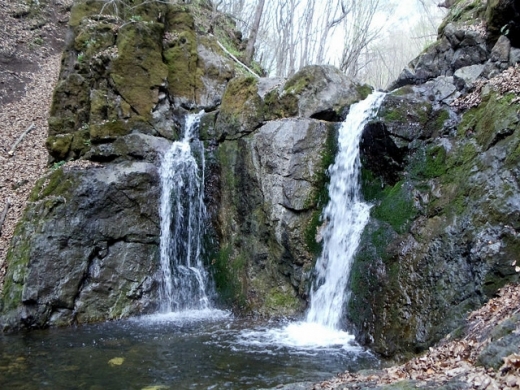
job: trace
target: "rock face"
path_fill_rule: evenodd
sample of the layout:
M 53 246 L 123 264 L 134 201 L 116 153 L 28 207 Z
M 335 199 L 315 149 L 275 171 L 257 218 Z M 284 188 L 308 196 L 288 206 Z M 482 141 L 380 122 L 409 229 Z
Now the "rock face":
M 361 145 L 364 163 L 363 190 L 365 198 L 374 204 L 351 275 L 352 298 L 349 304 L 349 318 L 357 330 L 359 339 L 383 355 L 400 358 L 423 350 L 449 332 L 461 326 L 466 313 L 478 307 L 506 283 L 518 281 L 518 274 L 515 268 L 520 248 L 520 208 L 519 111 L 516 94 L 504 85 L 496 90 L 490 84 L 514 82 L 516 75 L 486 81 L 509 65 L 515 48 L 506 36 L 493 38 L 493 31 L 482 29 L 480 22 L 504 1 L 471 6 L 460 0 L 452 7 L 437 44 L 413 62 L 413 76 L 407 79 L 415 85 L 400 88 L 388 94 L 379 112 L 379 119 L 366 127 Z M 488 83 L 487 87 L 480 86 L 475 90 L 476 83 Z M 459 21 L 453 21 L 455 12 L 459 12 Z M 475 13 L 481 17 L 468 22 Z M 397 85 L 404 81 L 403 75 Z
M 216 146 L 213 152 L 215 157 L 214 170 L 219 172 L 214 198 L 220 202 L 215 207 L 214 233 L 219 246 L 211 261 L 215 266 L 216 284 L 222 298 L 243 309 L 266 315 L 294 315 L 302 312 L 305 307 L 312 267 L 320 250 L 320 244 L 316 241 L 321 211 L 327 200 L 326 184 L 328 179 L 325 170 L 333 162 L 337 132 L 337 124 L 316 119 L 326 111 L 328 120 L 340 120 L 352 103 L 365 97 L 366 88 L 352 82 L 334 68 L 313 66 L 303 69 L 287 81 L 245 78 L 236 78 L 228 84 L 218 117 L 208 116 L 203 121 L 202 133 Z M 318 101 L 314 96 L 323 96 Z
M 139 314 L 156 306 L 154 278 L 159 262 L 157 251 L 159 231 L 159 221 L 156 203 L 159 197 L 157 171 L 154 164 L 147 162 L 101 166 L 84 169 L 74 168 L 62 168 L 41 179 L 31 195 L 31 202 L 14 238 L 9 256 L 9 273 L 3 297 L 4 327 L 10 329 L 20 326 L 35 327 L 91 322 Z
M 23 220 L 18 227 L 8 254 L 8 272 L 0 306 L 0 328 L 9 329 L 41 327 L 98 321 L 135 315 L 155 310 L 158 304 L 155 278 L 159 263 L 160 219 L 158 213 L 160 187 L 158 173 L 161 156 L 178 135 L 186 108 L 211 109 L 219 105 L 228 80 L 234 76 L 234 66 L 223 54 L 215 39 L 198 33 L 195 27 L 192 8 L 157 2 L 108 3 L 86 0 L 75 2 L 71 14 L 67 46 L 63 56 L 60 79 L 56 87 L 49 122 L 49 136 L 46 143 L 54 169 L 41 179 L 33 192 Z M 79 164 L 63 164 L 67 160 L 83 159 Z M 198 8 L 199 15 L 210 10 Z
M 70 31 L 49 120 L 49 136 L 46 143 L 54 169 L 37 184 L 8 253 L 8 273 L 0 305 L 0 327 L 4 329 L 33 328 L 108 320 L 154 311 L 158 305 L 158 288 L 155 277 L 159 267 L 159 168 L 161 156 L 178 136 L 186 112 L 205 110 L 200 131 L 207 149 L 206 198 L 209 213 L 205 257 L 223 302 L 239 310 L 271 315 L 292 315 L 303 311 L 310 270 L 320 247 L 315 238 L 321 210 L 326 200 L 326 170 L 334 155 L 336 121 L 344 117 L 351 103 L 363 98 L 368 89 L 352 82 L 333 67 L 308 67 L 287 81 L 235 76 L 235 69 L 208 30 L 239 47 L 230 19 L 214 14 L 209 4 L 175 5 L 159 2 L 133 1 L 131 5 L 86 0 L 76 2 L 71 12 Z

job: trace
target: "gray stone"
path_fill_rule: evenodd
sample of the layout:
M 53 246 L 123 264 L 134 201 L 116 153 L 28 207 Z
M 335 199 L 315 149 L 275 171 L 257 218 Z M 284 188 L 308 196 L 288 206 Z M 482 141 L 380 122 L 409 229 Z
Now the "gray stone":
M 490 60 L 499 62 L 508 63 L 509 61 L 509 56 L 511 48 L 511 44 L 509 39 L 502 34 L 491 51 Z
M 460 89 L 464 89 L 469 90 L 473 87 L 475 82 L 482 74 L 484 70 L 485 65 L 473 65 L 465 67 L 456 70 L 454 74 L 454 80 L 457 85 Z
M 13 239 L 17 243 L 12 249 L 12 262 L 8 275 L 20 274 L 25 276 L 14 278 L 14 283 L 4 291 L 3 302 L 4 309 L 0 322 L 0 326 L 5 329 L 15 329 L 19 327 L 41 327 L 108 320 L 140 314 L 155 309 L 157 293 L 153 277 L 158 267 L 159 224 L 158 207 L 159 191 L 157 167 L 144 161 L 132 163 L 112 164 L 101 167 L 82 169 L 64 167 L 50 175 L 47 187 L 43 186 L 37 198 L 30 202 L 25 212 L 22 232 Z
M 357 90 L 359 86 L 338 69 L 332 66 L 320 65 L 322 66 L 308 66 L 302 69 L 289 79 L 283 86 L 283 91 L 287 93 L 292 93 L 298 96 L 298 115 L 301 117 L 311 118 L 318 117 L 327 113 L 335 113 L 336 116 L 344 116 L 347 108 L 353 103 L 361 99 L 361 95 Z
M 224 57 L 222 53 L 212 48 L 216 46 L 215 42 L 211 45 L 204 41 L 203 43 L 199 43 L 197 47 L 197 52 L 203 73 L 201 77 L 203 87 L 199 92 L 199 98 L 197 105 L 206 110 L 211 110 L 216 108 L 220 104 L 228 81 L 235 75 L 234 66 L 230 59 Z
M 510 52 L 509 59 L 509 65 L 513 66 L 514 65 L 520 62 L 520 49 L 512 47 Z

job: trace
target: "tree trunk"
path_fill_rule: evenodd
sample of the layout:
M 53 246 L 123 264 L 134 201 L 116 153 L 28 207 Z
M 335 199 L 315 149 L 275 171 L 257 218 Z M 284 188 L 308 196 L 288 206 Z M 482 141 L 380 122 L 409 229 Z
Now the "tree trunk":
M 254 48 L 258 32 L 262 17 L 265 0 L 258 0 L 254 19 L 249 38 L 246 49 L 245 58 L 246 63 L 250 64 L 253 58 L 254 52 Z

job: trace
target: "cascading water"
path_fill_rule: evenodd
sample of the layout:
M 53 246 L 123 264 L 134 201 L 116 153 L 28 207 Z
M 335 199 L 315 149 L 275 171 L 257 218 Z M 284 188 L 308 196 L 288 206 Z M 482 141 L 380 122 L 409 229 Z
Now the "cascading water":
M 370 205 L 362 201 L 360 193 L 360 167 L 359 144 L 362 132 L 367 122 L 374 117 L 384 97 L 383 93 L 375 92 L 364 100 L 352 106 L 346 119 L 339 131 L 338 144 L 338 153 L 334 164 L 329 168 L 330 176 L 329 194 L 330 200 L 324 211 L 323 217 L 325 224 L 323 235 L 323 252 L 317 262 L 315 271 L 317 276 L 315 283 L 317 287 L 311 293 L 311 302 L 306 321 L 312 323 L 316 323 L 332 329 L 339 329 L 344 306 L 348 298 L 347 287 L 353 258 L 358 247 L 361 234 L 369 218 Z
M 340 323 L 344 307 L 348 297 L 348 283 L 352 262 L 359 243 L 361 234 L 369 218 L 370 205 L 361 200 L 359 180 L 360 170 L 359 142 L 366 123 L 374 117 L 384 97 L 383 93 L 375 92 L 363 101 L 351 106 L 349 114 L 339 130 L 338 151 L 334 164 L 329 168 L 330 176 L 329 194 L 330 200 L 324 211 L 323 252 L 317 262 L 315 271 L 317 276 L 311 295 L 311 303 L 305 321 L 290 324 L 283 328 L 274 329 L 270 328 L 245 332 L 237 342 L 250 346 L 261 345 L 283 345 L 301 350 L 309 350 L 326 349 L 332 352 L 339 348 L 360 354 L 361 350 L 354 342 L 354 336 L 341 329 Z
M 210 305 L 207 289 L 208 283 L 208 276 L 201 259 L 203 226 L 204 226 L 205 208 L 203 200 L 204 192 L 204 157 L 203 144 L 196 137 L 201 114 L 191 114 L 186 117 L 184 132 L 181 140 L 173 143 L 169 151 L 165 154 L 160 168 L 161 186 L 161 202 L 160 206 L 161 228 L 160 251 L 161 264 L 160 287 L 160 312 L 164 313 L 188 310 L 197 310 L 208 309 Z

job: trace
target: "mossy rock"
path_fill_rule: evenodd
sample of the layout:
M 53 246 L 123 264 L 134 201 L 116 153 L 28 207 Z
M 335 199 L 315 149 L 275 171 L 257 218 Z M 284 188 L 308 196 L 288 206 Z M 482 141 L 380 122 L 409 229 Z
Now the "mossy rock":
M 396 232 L 401 233 L 405 233 L 411 225 L 418 212 L 413 202 L 413 198 L 411 190 L 412 186 L 406 182 L 402 181 L 392 186 L 388 186 L 377 196 L 381 199 L 379 203 L 374 206 L 371 211 L 371 215 L 378 220 L 383 221 L 391 225 Z
M 117 35 L 113 32 L 119 27 L 113 23 L 101 22 L 95 23 L 89 19 L 89 22 L 79 30 L 79 32 L 74 41 L 74 49 L 78 52 L 82 53 L 89 58 L 115 45 Z
M 184 104 L 192 107 L 197 101 L 197 90 L 203 87 L 201 79 L 202 73 L 202 69 L 198 65 L 199 58 L 197 51 L 197 37 L 195 31 L 194 21 L 193 17 L 187 8 L 177 7 L 172 7 L 169 11 L 166 20 L 166 31 L 165 48 L 163 54 L 168 71 L 168 88 L 170 93 L 174 98 L 178 105 Z
M 466 135 L 474 135 L 479 144 L 482 146 L 483 150 L 487 150 L 498 142 L 514 133 L 519 123 L 519 109 L 517 104 L 510 104 L 515 96 L 514 94 L 508 94 L 504 96 L 500 96 L 494 92 L 485 97 L 481 105 L 466 112 L 458 128 L 458 135 L 462 137 Z
M 263 101 L 258 94 L 257 78 L 252 77 L 234 77 L 228 84 L 224 94 L 216 126 L 217 138 L 223 139 L 224 138 L 233 139 L 251 132 L 260 126 L 264 119 Z
M 122 121 L 118 120 L 113 120 L 111 121 L 107 121 L 103 123 L 90 125 L 89 130 L 90 138 L 94 143 L 103 142 L 116 139 L 117 138 L 126 135 L 130 133 L 130 129 L 128 128 L 127 124 Z
M 73 73 L 63 80 L 59 81 L 55 89 L 50 111 L 49 128 L 49 136 L 69 133 L 76 130 L 89 120 L 90 98 L 90 87 L 88 82 L 83 76 Z
M 75 1 L 70 13 L 69 24 L 71 27 L 75 27 L 79 26 L 84 19 L 94 15 L 100 14 L 103 7 L 103 2 L 95 0 L 81 0 L 79 1 Z
M 50 155 L 56 160 L 64 160 L 68 157 L 71 147 L 73 138 L 73 134 L 65 134 L 63 135 L 49 136 L 46 141 L 45 145 Z
M 277 89 L 271 91 L 264 97 L 265 111 L 265 120 L 273 120 L 292 117 L 296 117 L 298 114 L 298 98 L 294 93 L 290 92 L 284 92 L 280 95 Z
M 164 25 L 157 23 L 136 22 L 128 24 L 120 28 L 117 40 L 118 56 L 113 61 L 110 76 L 118 92 L 132 108 L 141 116 L 151 119 L 151 112 L 158 100 L 159 89 L 165 82 L 169 71 L 162 59 L 162 38 L 164 31 Z

